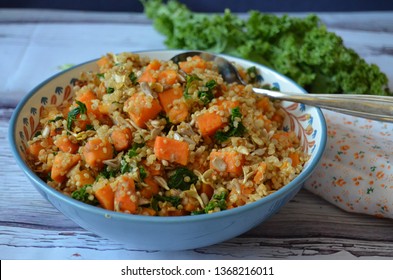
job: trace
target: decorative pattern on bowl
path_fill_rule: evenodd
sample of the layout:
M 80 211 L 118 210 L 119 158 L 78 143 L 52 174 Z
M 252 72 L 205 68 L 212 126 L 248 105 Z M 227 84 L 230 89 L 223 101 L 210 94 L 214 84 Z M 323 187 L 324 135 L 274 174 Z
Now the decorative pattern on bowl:
M 58 106 L 72 99 L 72 91 L 74 85 L 77 79 L 73 77 L 68 85 L 61 85 L 55 86 L 54 90 L 49 92 L 49 96 L 42 96 L 40 102 L 39 106 L 30 107 L 27 111 L 31 114 L 23 118 L 23 129 L 18 131 L 20 137 L 22 141 L 19 147 L 21 151 L 25 154 L 27 147 L 27 143 L 37 132 L 37 128 L 43 111 L 46 106 Z

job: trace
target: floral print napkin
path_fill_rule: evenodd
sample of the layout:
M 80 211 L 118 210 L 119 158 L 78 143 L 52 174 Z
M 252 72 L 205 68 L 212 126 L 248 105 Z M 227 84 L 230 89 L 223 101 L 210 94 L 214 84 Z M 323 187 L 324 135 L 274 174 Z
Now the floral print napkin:
M 324 155 L 312 176 L 305 182 L 305 188 L 346 211 L 369 214 L 378 217 L 393 218 L 393 167 L 390 161 L 393 157 L 393 124 L 369 120 L 350 116 L 330 111 L 323 110 L 328 129 L 328 139 Z

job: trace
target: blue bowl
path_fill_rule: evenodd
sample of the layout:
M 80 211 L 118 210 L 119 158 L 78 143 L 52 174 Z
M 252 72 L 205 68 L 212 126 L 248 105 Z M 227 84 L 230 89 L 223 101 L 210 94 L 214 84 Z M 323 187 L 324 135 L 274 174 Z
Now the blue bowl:
M 98 207 L 88 205 L 73 199 L 57 191 L 49 186 L 32 171 L 26 162 L 25 158 L 27 142 L 32 136 L 39 122 L 40 113 L 45 106 L 60 104 L 72 96 L 73 83 L 82 71 L 97 70 L 95 61 L 91 61 L 72 68 L 53 76 L 36 87 L 19 103 L 11 119 L 9 135 L 12 150 L 17 162 L 33 185 L 50 203 L 66 216 L 85 229 L 103 237 L 122 243 L 133 249 L 156 250 L 180 250 L 198 248 L 218 243 L 242 234 L 263 222 L 273 215 L 292 198 L 301 189 L 304 182 L 311 174 L 317 165 L 323 154 L 327 137 L 327 129 L 323 115 L 319 109 L 301 104 L 288 102 L 281 102 L 286 115 L 284 125 L 297 133 L 304 150 L 310 157 L 303 170 L 293 181 L 279 190 L 257 201 L 240 207 L 211 214 L 191 216 L 171 217 L 141 216 L 109 211 Z M 305 93 L 303 89 L 290 79 L 264 66 L 235 57 L 223 56 L 247 68 L 253 66 L 258 68 L 265 82 L 277 87 L 282 91 Z M 139 54 L 150 57 L 167 60 L 181 51 L 171 50 L 144 52 Z

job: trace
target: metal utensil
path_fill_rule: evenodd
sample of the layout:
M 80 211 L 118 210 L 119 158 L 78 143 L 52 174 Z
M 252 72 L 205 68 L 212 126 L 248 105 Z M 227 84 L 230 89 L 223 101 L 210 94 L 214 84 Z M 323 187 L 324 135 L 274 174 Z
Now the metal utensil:
M 253 87 L 253 91 L 256 93 L 273 98 L 283 100 L 292 101 L 297 103 L 301 103 L 326 109 L 346 114 L 369 119 L 389 122 L 393 122 L 393 97 L 372 95 L 357 94 L 326 94 L 322 93 L 314 94 L 306 94 L 290 92 L 282 92 L 258 88 Z M 197 55 L 207 61 L 213 61 L 217 66 L 219 72 L 227 83 L 235 83 L 245 84 L 235 66 L 230 62 L 224 58 L 207 52 L 192 51 L 178 54 L 170 59 L 176 63 L 187 60 L 187 58 Z

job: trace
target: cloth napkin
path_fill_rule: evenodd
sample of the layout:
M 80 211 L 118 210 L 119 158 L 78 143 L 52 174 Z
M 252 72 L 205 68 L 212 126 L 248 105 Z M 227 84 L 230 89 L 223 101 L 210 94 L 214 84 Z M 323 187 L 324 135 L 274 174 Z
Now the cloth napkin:
M 373 215 L 377 217 L 393 218 L 393 168 L 392 164 L 393 158 L 393 124 L 369 120 L 350 116 L 326 110 L 322 110 L 326 119 L 328 131 L 326 149 L 324 155 L 312 176 L 306 181 L 304 187 L 308 190 L 346 211 Z

